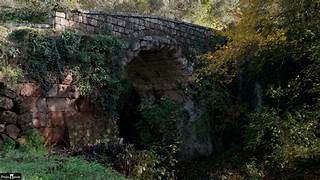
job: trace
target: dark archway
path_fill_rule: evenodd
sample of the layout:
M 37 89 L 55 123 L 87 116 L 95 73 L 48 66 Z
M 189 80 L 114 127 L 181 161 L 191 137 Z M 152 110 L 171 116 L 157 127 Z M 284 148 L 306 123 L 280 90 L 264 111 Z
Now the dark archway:
M 188 74 L 184 73 L 186 65 L 186 60 L 181 56 L 181 52 L 175 41 L 166 37 L 146 37 L 134 44 L 133 49 L 128 50 L 128 56 L 124 65 L 124 69 L 127 75 L 131 87 L 123 99 L 124 102 L 121 108 L 118 124 L 120 135 L 127 142 L 138 144 L 135 141 L 138 135 L 136 127 L 136 124 L 142 117 L 139 110 L 141 100 L 145 98 L 155 102 L 158 102 L 163 97 L 174 101 L 183 104 L 185 99 L 184 88 L 187 84 Z
M 139 110 L 140 101 L 145 98 L 157 103 L 163 97 L 173 101 L 180 105 L 187 115 L 185 120 L 176 122 L 176 131 L 182 136 L 181 153 L 181 159 L 188 159 L 196 156 L 209 155 L 212 151 L 212 146 L 209 134 L 201 131 L 196 130 L 196 126 L 199 126 L 199 119 L 201 112 L 194 103 L 191 96 L 186 93 L 186 90 L 192 82 L 191 77 L 193 71 L 192 66 L 183 55 L 180 47 L 174 39 L 167 37 L 152 37 L 148 36 L 139 40 L 128 50 L 127 55 L 123 63 L 124 70 L 127 74 L 128 79 L 134 90 L 129 94 L 127 98 L 118 123 L 120 134 L 126 140 L 135 144 L 135 138 L 138 134 L 135 124 L 142 117 Z

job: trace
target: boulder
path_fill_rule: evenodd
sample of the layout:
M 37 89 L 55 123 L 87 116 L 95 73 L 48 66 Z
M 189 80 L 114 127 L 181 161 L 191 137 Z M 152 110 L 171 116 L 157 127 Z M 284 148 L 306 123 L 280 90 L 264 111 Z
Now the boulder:
M 13 99 L 11 99 L 7 97 L 0 97 L 0 108 L 7 110 L 9 110 L 13 108 L 14 104 L 12 100 Z
M 1 123 L 5 123 L 16 124 L 17 122 L 18 117 L 16 113 L 9 111 L 4 111 L 0 113 L 0 121 Z
M 32 114 L 30 113 L 25 113 L 23 114 L 18 116 L 17 125 L 18 123 L 21 127 L 23 132 L 26 132 L 27 130 L 32 128 Z
M 3 96 L 7 97 L 11 99 L 16 99 L 18 97 L 15 91 L 5 88 L 4 88 L 0 90 L 0 95 Z
M 20 129 L 16 126 L 12 124 L 11 124 L 7 126 L 6 125 L 5 131 L 7 135 L 13 139 L 17 139 L 19 135 L 20 131 Z

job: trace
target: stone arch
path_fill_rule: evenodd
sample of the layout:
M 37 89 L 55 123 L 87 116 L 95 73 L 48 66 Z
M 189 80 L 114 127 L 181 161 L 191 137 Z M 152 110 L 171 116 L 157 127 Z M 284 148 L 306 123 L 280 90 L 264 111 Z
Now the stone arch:
M 146 36 L 136 41 L 127 51 L 125 60 L 123 62 L 123 67 L 127 73 L 129 79 L 133 84 L 140 96 L 166 96 L 183 104 L 184 96 L 183 90 L 187 87 L 189 82 L 189 78 L 192 74 L 192 68 L 188 64 L 188 60 L 182 55 L 182 49 L 175 39 L 168 36 Z
M 192 82 L 190 78 L 193 72 L 192 66 L 188 60 L 183 56 L 181 48 L 179 44 L 176 40 L 168 36 L 146 36 L 136 41 L 128 50 L 123 64 L 124 71 L 127 73 L 129 81 L 133 84 L 135 92 L 128 101 L 125 111 L 130 111 L 128 115 L 124 112 L 120 114 L 127 117 L 120 118 L 119 123 L 127 127 L 121 131 L 120 125 L 119 124 L 120 136 L 122 132 L 126 133 L 134 128 L 134 124 L 135 118 L 132 112 L 137 109 L 136 105 L 139 105 L 139 98 L 153 98 L 157 100 L 164 96 L 181 104 L 188 114 L 188 120 L 179 123 L 177 129 L 181 133 L 183 140 L 180 155 L 182 159 L 203 155 L 209 155 L 212 151 L 212 147 L 210 138 L 207 134 L 205 138 L 199 139 L 197 132 L 194 132 L 193 125 L 198 118 L 201 112 L 195 106 L 191 96 L 186 93 L 185 91 Z M 129 122 L 121 122 L 121 119 L 129 120 Z M 135 134 L 126 134 L 126 136 L 132 137 Z M 135 104 L 129 104 L 137 100 L 138 100 Z M 133 96 L 138 96 L 137 98 L 133 98 Z

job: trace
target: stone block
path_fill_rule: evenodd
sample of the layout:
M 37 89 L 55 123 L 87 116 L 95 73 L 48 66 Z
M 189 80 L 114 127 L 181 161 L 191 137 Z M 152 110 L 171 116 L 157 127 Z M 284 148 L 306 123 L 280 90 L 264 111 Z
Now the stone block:
M 19 124 L 21 128 L 22 131 L 25 132 L 31 128 L 33 124 L 32 123 L 32 113 L 24 113 L 26 114 L 19 115 L 18 118 L 18 123 L 16 124 Z
M 82 23 L 88 24 L 88 20 L 89 18 L 87 16 L 83 15 L 81 15 Z
M 66 18 L 66 14 L 62 12 L 56 12 L 55 15 L 57 17 Z
M 88 25 L 87 24 L 86 29 L 88 32 L 94 32 L 95 30 L 96 29 L 92 26 Z
M 48 91 L 47 96 L 48 97 L 53 98 L 51 97 L 64 98 L 78 98 L 79 96 L 79 92 L 78 92 L 76 87 L 73 85 L 60 84 L 56 84 Z
M 93 26 L 97 26 L 98 25 L 98 21 L 95 19 L 90 19 L 89 22 L 89 24 Z
M 69 146 L 69 140 L 67 130 L 65 127 L 59 127 L 55 128 L 45 127 L 47 128 L 43 128 L 39 129 L 40 133 L 44 136 L 45 142 L 45 146 L 48 147 L 53 147 L 56 145 L 60 145 Z
M 37 98 L 36 107 L 36 111 L 39 112 L 48 112 L 49 109 L 48 108 L 47 102 L 45 98 L 39 98 L 38 100 Z
M 13 108 L 14 104 L 12 100 L 12 99 L 5 97 L 0 97 L 0 108 L 7 110 L 9 110 Z
M 48 110 L 51 111 L 70 112 L 74 112 L 78 111 L 76 109 L 75 99 L 63 98 L 57 98 L 53 97 L 55 98 L 47 98 Z
M 8 136 L 14 139 L 17 139 L 18 135 L 19 137 L 20 129 L 15 125 L 11 124 L 7 126 L 6 125 L 5 131 Z
M 3 96 L 7 97 L 11 99 L 17 99 L 17 95 L 15 91 L 16 90 L 11 90 L 7 88 L 4 88 L 6 89 L 2 89 L 0 92 L 0 95 Z
M 66 19 L 60 19 L 60 24 L 63 26 L 69 26 L 68 20 Z
M 48 115 L 48 122 L 46 126 L 47 127 L 53 128 L 56 127 L 64 127 L 65 125 L 64 112 L 60 112 L 54 111 L 53 112 L 49 112 Z
M 5 123 L 16 124 L 17 122 L 18 117 L 16 113 L 9 111 L 3 111 L 2 113 L 1 111 L 0 118 L 0 123 Z
M 72 19 L 77 22 L 83 22 L 83 17 L 80 15 L 75 15 Z
M 107 15 L 106 20 L 108 23 L 112 23 L 112 17 L 108 16 Z
M 124 27 L 125 27 L 126 22 L 124 20 L 120 20 L 120 18 L 117 23 L 119 26 Z
M 119 27 L 119 31 L 120 33 L 124 33 L 125 32 L 124 29 L 125 28 Z
M 67 74 L 67 75 L 62 82 L 62 84 L 69 85 L 72 83 L 73 79 L 72 74 L 68 73 L 70 74 Z
M 5 124 L 0 124 L 0 133 L 6 132 L 5 131 Z M 1 138 L 0 137 L 0 139 L 1 139 Z
M 33 112 L 32 116 L 33 120 L 32 118 L 32 123 L 35 128 L 42 128 L 46 127 L 46 124 L 47 126 L 49 116 L 47 112 Z
M 34 83 L 22 83 L 24 84 L 20 84 L 18 88 L 18 94 L 22 96 L 27 96 L 38 97 L 42 95 L 42 91 L 40 86 L 38 84 Z
M 69 20 L 68 23 L 70 27 L 74 27 L 75 25 L 75 21 L 73 21 Z

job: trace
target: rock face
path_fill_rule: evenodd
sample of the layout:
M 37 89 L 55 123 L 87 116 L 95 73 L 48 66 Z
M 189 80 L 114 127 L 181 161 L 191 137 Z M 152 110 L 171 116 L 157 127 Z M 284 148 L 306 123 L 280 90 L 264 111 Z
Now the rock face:
M 18 142 L 18 139 L 24 135 L 28 130 L 32 128 L 32 122 L 31 113 L 27 111 L 22 102 L 22 99 L 18 96 L 17 95 L 15 91 L 7 87 L 4 83 L 0 83 L 0 150 L 2 149 L 3 143 L 5 140 L 10 139 L 15 141 Z
M 95 110 L 89 100 L 79 96 L 77 89 L 72 83 L 73 79 L 71 74 L 67 74 L 64 80 L 63 80 L 58 84 L 54 84 L 45 95 L 44 91 L 40 88 L 39 84 L 32 82 L 21 83 L 18 89 L 18 93 L 22 98 L 24 103 L 26 103 L 32 114 L 32 120 L 33 126 L 41 132 L 45 139 L 45 144 L 47 147 L 60 146 L 78 146 L 92 144 L 110 134 L 116 134 L 117 129 L 115 125 L 112 121 L 107 120 Z

